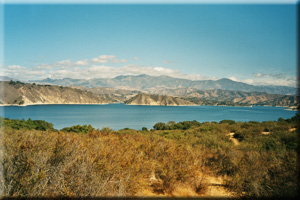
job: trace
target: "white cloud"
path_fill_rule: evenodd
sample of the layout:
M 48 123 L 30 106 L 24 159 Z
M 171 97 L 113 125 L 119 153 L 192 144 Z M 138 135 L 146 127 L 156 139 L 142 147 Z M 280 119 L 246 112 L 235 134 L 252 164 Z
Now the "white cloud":
M 137 57 L 132 58 L 135 60 L 139 60 L 139 58 Z
M 208 77 L 204 77 L 200 75 L 189 74 L 185 74 L 177 70 L 173 70 L 168 68 L 158 67 L 152 67 L 133 65 L 126 65 L 122 67 L 112 67 L 103 65 L 99 66 L 95 65 L 91 67 L 86 69 L 85 69 L 88 73 L 88 77 L 91 78 L 111 78 L 122 75 L 135 75 L 146 74 L 152 76 L 159 76 L 164 75 L 173 77 L 186 79 L 197 80 L 208 79 Z
M 70 65 L 71 63 L 71 61 L 69 60 L 61 60 L 63 61 L 58 61 L 57 64 L 60 65 Z
M 68 68 L 73 67 L 74 63 L 71 62 L 71 60 L 63 60 L 61 61 L 60 61 L 52 63 L 48 63 L 40 64 L 36 66 L 33 67 L 33 69 L 38 70 L 47 70 L 56 69 L 54 68 L 59 69 L 64 69 Z
M 13 78 L 17 78 L 21 80 L 34 80 L 43 79 L 48 77 L 56 79 L 67 78 L 85 79 L 102 78 L 111 78 L 122 75 L 135 75 L 146 74 L 152 76 L 159 76 L 163 75 L 170 76 L 176 78 L 188 79 L 193 80 L 200 80 L 209 79 L 216 80 L 217 78 L 204 77 L 204 76 L 197 74 L 185 74 L 179 71 L 168 68 L 160 67 L 153 67 L 133 65 L 126 65 L 122 67 L 115 67 L 104 65 L 94 65 L 82 68 L 80 66 L 70 62 L 66 60 L 67 61 L 40 65 L 33 68 L 27 68 L 19 66 L 18 67 L 14 66 L 15 67 L 10 66 L 5 69 L 5 74 Z
M 40 65 L 33 67 L 33 69 L 40 70 L 50 70 L 54 68 L 48 64 L 43 64 L 41 65 Z
M 18 70 L 22 68 L 21 66 L 17 65 L 11 65 L 6 68 L 9 70 Z
M 252 79 L 247 79 L 241 82 L 243 82 L 249 84 L 254 84 L 254 80 Z
M 260 77 L 264 75 L 261 73 L 257 73 L 252 75 L 255 77 Z
M 95 63 L 106 63 L 109 61 L 105 59 L 100 59 L 98 56 L 97 58 L 93 58 L 91 61 Z
M 126 63 L 129 61 L 125 59 L 112 59 L 111 62 L 114 63 Z
M 124 63 L 129 62 L 125 59 L 119 59 L 113 55 L 100 55 L 100 56 L 91 60 L 94 64 L 90 66 L 89 60 L 85 59 L 74 62 L 70 60 L 63 60 L 48 64 L 42 64 L 32 67 L 23 67 L 19 65 L 11 65 L 2 67 L 1 75 L 22 80 L 32 80 L 43 79 L 48 77 L 57 79 L 62 78 L 90 79 L 97 78 L 111 78 L 122 75 L 135 75 L 146 74 L 152 76 L 159 76 L 164 75 L 176 78 L 195 80 L 216 80 L 219 78 L 213 77 L 207 77 L 200 74 L 185 74 L 180 71 L 169 68 L 158 66 L 153 67 L 130 64 L 119 67 L 114 67 L 107 65 L 110 63 Z M 295 75 L 291 75 L 286 72 L 276 71 L 272 73 L 264 73 L 260 72 L 247 75 L 238 75 L 230 76 L 229 79 L 236 81 L 254 85 L 273 85 L 296 86 L 297 80 Z M 138 60 L 138 58 L 134 56 L 134 60 Z M 99 65 L 94 63 L 101 63 Z
M 111 60 L 116 58 L 116 56 L 114 55 L 100 55 L 98 58 L 100 59 Z
M 297 80 L 295 76 L 293 76 L 283 73 L 273 73 L 265 74 L 261 73 L 257 73 L 255 74 L 251 74 L 254 76 L 251 78 L 239 78 L 232 76 L 228 78 L 234 81 L 242 82 L 253 85 L 273 85 L 290 86 L 295 87 L 296 85 Z
M 86 60 L 78 60 L 78 61 L 74 63 L 74 65 L 81 66 L 85 66 L 89 65 L 88 59 L 84 59 Z
M 41 78 L 45 77 L 46 73 L 47 72 L 39 70 L 28 68 L 22 67 L 18 65 L 11 65 L 3 68 L 3 73 L 4 75 L 9 77 L 18 79 L 23 80 L 33 79 L 39 77 L 37 78 Z
M 170 64 L 175 63 L 175 61 L 167 60 L 162 61 L 163 64 Z
M 108 63 L 126 63 L 129 61 L 125 59 L 117 59 L 115 55 L 101 55 L 98 57 L 94 58 L 93 57 L 91 61 L 95 63 L 103 63 L 101 64 Z
M 232 76 L 232 77 L 227 78 L 230 79 L 230 80 L 239 82 L 240 80 L 235 77 Z

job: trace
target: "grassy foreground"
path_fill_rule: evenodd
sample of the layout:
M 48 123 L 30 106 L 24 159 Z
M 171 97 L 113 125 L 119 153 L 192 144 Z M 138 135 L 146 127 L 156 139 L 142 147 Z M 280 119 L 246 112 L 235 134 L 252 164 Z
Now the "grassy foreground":
M 223 177 L 221 187 L 230 195 L 236 197 L 293 197 L 297 196 L 298 182 L 297 162 L 298 140 L 296 132 L 299 121 L 299 114 L 287 120 L 281 119 L 275 122 L 235 122 L 231 120 L 224 120 L 219 123 L 213 122 L 181 122 L 157 123 L 152 131 L 145 129 L 141 131 L 129 129 L 114 131 L 108 128 L 97 130 L 90 126 L 77 126 L 65 128 L 59 131 L 54 129 L 52 124 L 42 121 L 0 119 L 1 127 L 0 135 L 3 173 L 3 196 L 10 197 L 21 197 L 102 196 L 188 196 L 207 196 L 210 183 L 207 177 Z

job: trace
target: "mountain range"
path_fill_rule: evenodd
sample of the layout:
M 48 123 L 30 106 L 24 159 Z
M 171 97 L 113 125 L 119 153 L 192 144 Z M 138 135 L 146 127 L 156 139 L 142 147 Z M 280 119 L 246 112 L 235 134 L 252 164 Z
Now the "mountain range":
M 235 90 L 247 92 L 265 92 L 271 94 L 294 95 L 297 93 L 297 89 L 295 87 L 281 86 L 271 86 L 273 85 L 263 86 L 264 85 L 257 86 L 235 81 L 225 78 L 217 80 L 192 80 L 169 77 L 170 76 L 151 76 L 143 74 L 143 75 L 134 76 L 130 75 L 126 76 L 120 76 L 113 78 L 99 78 L 87 80 L 85 79 L 74 79 L 70 78 L 56 79 L 51 79 L 49 78 L 41 80 L 34 80 L 29 82 L 36 83 L 51 84 L 55 85 L 70 86 L 83 86 L 88 88 L 101 87 L 109 87 L 118 89 L 135 90 L 152 93 L 156 90 L 169 89 L 185 89 L 208 90 L 218 89 L 227 90 Z
M 143 93 L 137 90 L 127 90 L 111 88 L 103 88 L 99 87 L 91 88 L 87 88 L 83 86 L 74 86 L 70 87 L 44 84 L 44 85 L 25 83 L 17 81 L 0 81 L 0 104 L 5 105 L 21 105 L 44 104 L 92 104 L 115 103 L 124 103 L 134 105 L 216 105 L 241 106 L 259 105 L 278 106 L 292 106 L 296 107 L 298 104 L 297 96 L 292 95 L 270 94 L 263 92 L 250 92 L 223 90 L 218 89 L 210 90 L 182 89 L 166 89 L 162 90 L 161 94 L 149 93 Z

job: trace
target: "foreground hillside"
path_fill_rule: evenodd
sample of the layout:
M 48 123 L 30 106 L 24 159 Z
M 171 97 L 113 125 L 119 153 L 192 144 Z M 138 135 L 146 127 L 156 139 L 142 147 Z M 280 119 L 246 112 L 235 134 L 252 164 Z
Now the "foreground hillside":
M 103 97 L 90 92 L 73 88 L 58 86 L 50 85 L 46 85 L 26 84 L 21 82 L 9 81 L 0 82 L 0 104 L 9 105 L 20 105 L 43 104 L 96 104 L 111 103 L 116 101 Z
M 219 123 L 200 123 L 195 121 L 156 123 L 151 131 L 145 129 L 141 131 L 126 129 L 115 131 L 108 128 L 97 130 L 90 126 L 75 126 L 65 128 L 59 131 L 54 129 L 52 124 L 42 121 L 0 119 L 1 128 L 0 139 L 3 143 L 0 147 L 4 172 L 4 197 L 48 197 L 143 196 L 152 196 L 156 197 L 165 196 L 173 197 L 180 196 L 219 196 L 242 197 L 296 197 L 298 187 L 297 172 L 297 140 L 296 129 L 299 123 L 299 114 L 291 119 L 286 120 L 280 119 L 276 122 L 237 122 L 230 120 L 224 120 Z

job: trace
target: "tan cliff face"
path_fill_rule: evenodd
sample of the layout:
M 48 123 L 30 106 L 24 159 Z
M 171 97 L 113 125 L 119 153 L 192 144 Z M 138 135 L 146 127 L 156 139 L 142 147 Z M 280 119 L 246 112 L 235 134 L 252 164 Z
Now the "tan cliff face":
M 195 105 L 195 104 L 189 101 L 176 97 L 167 96 L 161 95 L 140 94 L 139 94 L 127 101 L 125 103 L 129 105 L 150 105 L 167 106 L 171 106 L 190 105 Z
M 1 92 L 0 97 L 0 103 L 4 105 L 20 105 L 43 104 L 96 104 L 113 103 L 114 101 L 106 99 L 101 96 L 87 91 L 66 87 L 57 86 L 51 85 L 44 85 L 26 84 L 18 82 L 1 82 L 0 87 Z

